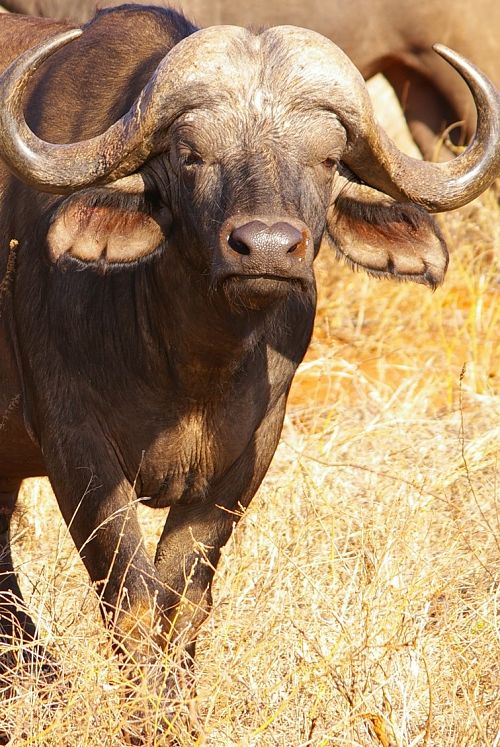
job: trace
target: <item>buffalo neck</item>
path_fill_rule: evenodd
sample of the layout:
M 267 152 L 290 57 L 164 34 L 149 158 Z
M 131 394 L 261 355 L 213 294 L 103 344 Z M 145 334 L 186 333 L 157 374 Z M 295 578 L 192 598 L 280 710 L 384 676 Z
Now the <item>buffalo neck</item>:
M 232 309 L 223 292 L 212 290 L 206 276 L 178 263 L 173 268 L 164 258 L 136 274 L 136 303 L 141 332 L 148 346 L 156 339 L 156 347 L 162 363 L 166 364 L 170 375 L 187 390 L 192 390 L 193 394 L 201 387 L 206 390 L 207 376 L 216 377 L 219 384 L 235 375 L 255 353 L 260 346 L 265 345 L 280 319 L 286 314 L 287 300 L 283 299 L 260 310 L 236 311 Z

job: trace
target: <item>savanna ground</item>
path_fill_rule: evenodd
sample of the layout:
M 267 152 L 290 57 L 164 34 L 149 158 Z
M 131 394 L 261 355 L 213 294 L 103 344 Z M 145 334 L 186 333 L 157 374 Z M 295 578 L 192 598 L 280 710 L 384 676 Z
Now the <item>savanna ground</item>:
M 433 294 L 425 288 L 373 280 L 339 265 L 325 246 L 318 262 L 319 308 L 313 344 L 295 380 L 281 443 L 268 476 L 226 549 L 216 575 L 214 609 L 200 636 L 197 657 L 199 738 L 190 737 L 183 707 L 171 725 L 180 745 L 219 747 L 370 747 L 498 747 L 500 741 L 498 576 L 499 566 L 499 327 L 495 254 L 500 249 L 499 210 L 493 190 L 471 206 L 439 219 L 453 254 L 446 284 Z M 25 482 L 14 529 L 14 551 L 21 582 L 43 639 L 58 663 L 58 678 L 51 684 L 13 668 L 9 697 L 0 703 L 0 725 L 11 734 L 11 745 L 47 747 L 119 746 L 131 721 L 133 704 L 123 699 L 126 685 L 101 624 L 94 595 L 45 480 Z M 153 549 L 164 517 L 140 507 L 148 545 Z M 139 686 L 137 694 L 146 722 L 152 726 L 160 714 L 152 695 Z M 381 115 L 386 117 L 390 93 L 378 81 L 374 87 Z M 393 108 L 387 124 L 399 130 L 399 120 Z M 150 735 L 147 745 L 162 744 Z

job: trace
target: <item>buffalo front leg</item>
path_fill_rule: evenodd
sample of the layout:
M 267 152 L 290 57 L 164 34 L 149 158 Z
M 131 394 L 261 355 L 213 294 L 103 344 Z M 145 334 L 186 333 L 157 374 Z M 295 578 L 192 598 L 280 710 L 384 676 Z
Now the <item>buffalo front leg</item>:
M 171 508 L 157 549 L 155 561 L 158 573 L 168 591 L 170 599 L 168 612 L 169 622 L 169 659 L 165 682 L 168 701 L 172 704 L 183 704 L 183 710 L 187 706 L 188 720 L 194 736 L 199 731 L 194 674 L 194 660 L 197 632 L 209 613 L 212 603 L 211 585 L 222 547 L 229 538 L 236 519 L 221 508 L 211 505 L 197 508 L 182 506 Z
M 73 465 L 89 463 L 89 467 L 72 467 L 66 464 L 51 465 L 50 478 L 61 510 L 75 544 L 98 593 L 104 620 L 112 632 L 115 647 L 131 665 L 139 665 L 154 658 L 157 647 L 163 648 L 167 643 L 164 637 L 163 610 L 166 604 L 165 593 L 151 558 L 147 554 L 137 517 L 135 492 L 132 486 L 125 478 L 118 464 L 111 458 L 106 462 L 91 457 L 90 447 L 85 456 L 73 461 Z
M 170 602 L 168 611 L 170 626 L 169 636 L 171 644 L 185 652 L 189 661 L 193 659 L 197 632 L 209 613 L 212 604 L 211 585 L 222 548 L 230 536 L 237 518 L 221 507 L 212 505 L 197 507 L 171 507 L 157 550 L 155 562 L 158 573 L 168 591 Z
M 16 639 L 30 642 L 34 640 L 36 633 L 35 626 L 31 618 L 26 611 L 25 605 L 16 575 L 14 571 L 10 543 L 10 525 L 20 486 L 20 481 L 0 481 L 0 642 L 8 644 Z
M 211 585 L 222 548 L 228 540 L 243 511 L 249 504 L 266 473 L 278 442 L 284 413 L 284 399 L 260 426 L 247 450 L 233 464 L 210 497 L 201 503 L 173 506 L 170 510 L 164 529 L 158 544 L 155 561 L 158 574 L 168 592 L 170 599 L 168 614 L 170 625 L 170 642 L 175 645 L 176 652 L 183 656 L 189 670 L 193 660 L 198 629 L 208 615 L 212 604 Z
M 170 604 L 170 597 L 160 580 L 153 561 L 146 552 L 136 510 L 136 494 L 104 440 L 97 441 L 101 449 L 97 455 L 89 439 L 80 450 L 71 452 L 71 463 L 48 456 L 51 461 L 50 478 L 61 510 L 75 544 L 98 593 L 105 622 L 111 631 L 114 645 L 129 683 L 128 696 L 134 703 L 129 718 L 125 721 L 123 738 L 127 743 L 140 744 L 153 742 L 155 731 L 165 732 L 173 716 L 167 709 L 169 702 L 163 663 L 163 650 L 167 647 L 169 626 L 167 611 Z M 167 719 L 166 726 L 162 722 L 164 713 Z

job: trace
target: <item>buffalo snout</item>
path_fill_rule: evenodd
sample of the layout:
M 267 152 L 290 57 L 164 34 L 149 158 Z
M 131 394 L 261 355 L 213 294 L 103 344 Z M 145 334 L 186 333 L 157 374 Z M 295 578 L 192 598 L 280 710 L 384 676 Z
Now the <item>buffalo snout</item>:
M 258 256 L 261 252 L 265 254 L 275 253 L 278 257 L 282 254 L 292 254 L 301 261 L 305 255 L 306 245 L 301 232 L 289 223 L 282 221 L 269 226 L 259 220 L 253 220 L 237 227 L 229 234 L 228 243 L 230 248 L 240 254 L 246 256 L 251 255 Z
M 287 280 L 306 280 L 311 276 L 314 253 L 312 234 L 305 224 L 298 220 L 276 216 L 257 217 L 249 216 L 239 217 L 227 220 L 222 229 L 220 240 L 220 257 L 219 272 L 221 277 L 265 277 Z

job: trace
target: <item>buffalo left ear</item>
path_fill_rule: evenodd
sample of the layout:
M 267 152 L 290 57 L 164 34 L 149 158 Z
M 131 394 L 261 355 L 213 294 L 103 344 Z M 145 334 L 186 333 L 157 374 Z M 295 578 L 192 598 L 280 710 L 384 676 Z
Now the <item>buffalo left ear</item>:
M 381 193 L 346 176 L 344 172 L 337 175 L 335 189 L 336 197 L 328 212 L 327 219 L 327 235 L 339 254 L 355 267 L 361 267 L 371 274 L 425 284 L 433 288 L 442 283 L 448 264 L 448 253 L 445 242 L 435 221 L 424 209 L 412 203 L 399 203 Z
M 154 253 L 164 242 L 171 226 L 171 214 L 167 207 L 155 208 L 146 197 L 141 180 L 128 177 L 107 187 L 86 189 L 71 195 L 60 204 L 52 218 L 47 237 L 50 258 L 54 263 L 66 258 L 104 268 L 108 265 L 121 265 L 139 262 Z

